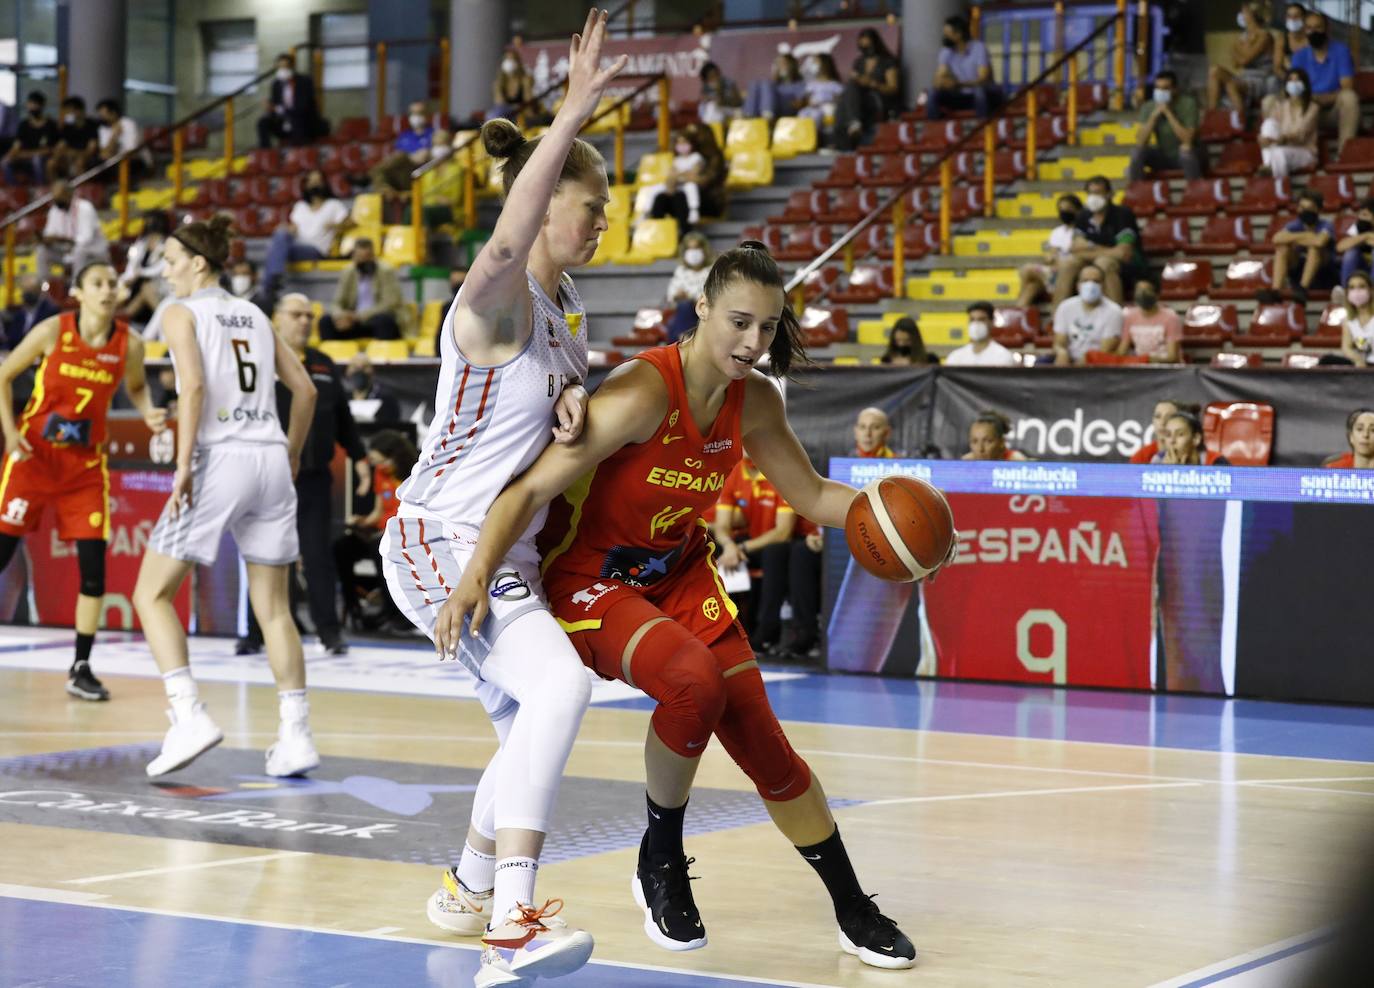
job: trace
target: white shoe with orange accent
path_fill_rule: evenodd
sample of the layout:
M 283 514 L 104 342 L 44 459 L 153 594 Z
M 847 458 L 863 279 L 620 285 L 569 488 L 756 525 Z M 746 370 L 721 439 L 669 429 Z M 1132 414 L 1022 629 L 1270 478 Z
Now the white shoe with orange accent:
M 572 973 L 586 964 L 594 948 L 594 939 L 586 931 L 569 926 L 558 914 L 564 905 L 562 899 L 550 899 L 539 909 L 518 902 L 501 921 L 488 928 L 482 939 L 488 949 L 494 948 L 508 965 L 509 972 L 523 978 L 555 978 Z M 478 988 L 485 988 L 479 971 Z M 510 982 L 491 981 L 486 984 L 502 984 Z
M 457 876 L 456 869 L 451 867 L 444 872 L 440 889 L 431 896 L 427 904 L 427 916 L 434 925 L 449 932 L 462 936 L 477 936 L 483 933 L 491 916 L 492 890 L 481 893 L 472 892 Z
M 493 947 L 488 947 L 483 950 L 478 971 L 474 978 L 474 988 L 516 988 L 528 985 L 529 981 L 519 974 L 513 972 L 509 963 L 500 950 Z

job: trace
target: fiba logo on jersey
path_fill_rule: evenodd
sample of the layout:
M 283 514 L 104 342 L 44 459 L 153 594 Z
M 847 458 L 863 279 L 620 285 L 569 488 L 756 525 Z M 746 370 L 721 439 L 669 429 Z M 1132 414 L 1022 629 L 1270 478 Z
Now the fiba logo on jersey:
M 705 599 L 702 604 L 702 613 L 708 620 L 713 621 L 717 620 L 720 616 L 721 610 L 720 602 L 714 595 Z

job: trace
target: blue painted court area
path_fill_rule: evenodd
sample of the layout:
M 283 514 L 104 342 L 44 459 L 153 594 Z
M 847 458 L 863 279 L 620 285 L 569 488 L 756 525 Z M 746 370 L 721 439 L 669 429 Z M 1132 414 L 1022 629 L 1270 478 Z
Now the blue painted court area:
M 1231 753 L 1374 762 L 1374 708 L 1025 686 L 821 674 L 767 684 L 768 692 L 780 720 L 1082 742 L 1162 747 Z M 646 698 L 611 702 L 602 706 L 651 710 L 655 704 Z
M 265 988 L 346 988 L 350 986 L 421 986 L 470 988 L 480 955 L 473 949 L 140 912 L 130 910 L 0 897 L 0 930 L 4 931 L 0 957 L 0 984 L 10 988 L 100 985 L 104 988 L 144 988 L 155 985 L 193 985 L 197 988 L 239 988 L 249 985 Z M 728 978 L 592 963 L 581 971 L 556 982 L 572 988 L 640 988 L 648 982 L 663 988 L 739 988 L 752 983 Z

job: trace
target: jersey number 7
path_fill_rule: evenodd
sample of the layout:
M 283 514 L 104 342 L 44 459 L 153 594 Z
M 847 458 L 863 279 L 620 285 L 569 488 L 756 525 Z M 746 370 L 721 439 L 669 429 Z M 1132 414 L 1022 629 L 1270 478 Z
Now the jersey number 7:
M 246 393 L 251 393 L 255 391 L 257 380 L 257 364 L 251 360 L 246 359 L 250 353 L 250 340 L 236 338 L 231 340 L 233 348 L 241 390 Z

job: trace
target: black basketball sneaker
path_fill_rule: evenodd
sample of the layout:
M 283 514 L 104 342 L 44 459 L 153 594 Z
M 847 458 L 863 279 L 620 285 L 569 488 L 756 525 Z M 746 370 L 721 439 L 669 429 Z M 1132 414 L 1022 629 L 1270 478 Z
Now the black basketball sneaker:
M 839 917 L 839 943 L 844 951 L 858 957 L 864 964 L 885 969 L 905 969 L 914 966 L 916 952 L 911 940 L 898 928 L 894 921 L 882 914 L 870 896 L 858 896 Z
M 109 692 L 90 670 L 88 661 L 75 662 L 69 673 L 69 678 L 66 685 L 66 692 L 75 697 L 90 701 L 105 701 L 109 699 Z
M 632 880 L 632 889 L 635 900 L 645 914 L 644 928 L 648 937 L 659 946 L 669 950 L 682 951 L 704 947 L 707 943 L 707 937 L 690 888 L 688 869 L 695 859 L 680 856 L 675 859 L 650 861 L 646 855 L 647 833 L 641 843 L 637 871 Z

